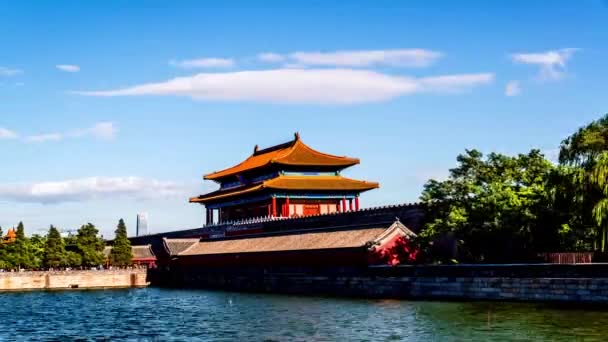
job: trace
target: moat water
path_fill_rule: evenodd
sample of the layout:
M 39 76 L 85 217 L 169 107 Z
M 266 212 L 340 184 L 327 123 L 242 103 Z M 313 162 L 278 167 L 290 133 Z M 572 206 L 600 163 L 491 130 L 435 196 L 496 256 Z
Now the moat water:
M 347 340 L 366 341 L 406 340 L 411 341 L 505 341 L 509 340 L 552 341 L 608 341 L 608 311 L 597 309 L 575 309 L 535 304 L 495 303 L 476 302 L 472 303 L 347 299 L 213 292 L 198 290 L 175 290 L 149 288 L 124 290 L 0 293 L 0 341 L 128 340 L 137 341 L 339 341 Z

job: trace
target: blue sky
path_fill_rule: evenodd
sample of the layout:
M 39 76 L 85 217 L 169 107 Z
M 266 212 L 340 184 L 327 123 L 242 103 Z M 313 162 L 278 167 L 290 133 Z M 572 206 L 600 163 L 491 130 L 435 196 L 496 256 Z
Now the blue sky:
M 307 144 L 325 152 L 359 157 L 363 163 L 345 172 L 348 176 L 380 182 L 382 188 L 362 195 L 362 205 L 371 206 L 416 201 L 427 178 L 444 176 L 464 148 L 477 148 L 485 152 L 520 153 L 535 147 L 553 155 L 561 140 L 575 129 L 605 113 L 608 48 L 608 5 L 606 1 L 573 1 L 456 2 L 441 1 L 265 1 L 261 2 L 139 1 L 25 1 L 0 4 L 0 152 L 0 224 L 5 230 L 23 219 L 29 233 L 43 233 L 50 223 L 68 230 L 93 221 L 109 237 L 122 216 L 133 234 L 136 212 L 149 212 L 151 232 L 200 226 L 203 221 L 203 208 L 187 203 L 187 198 L 215 188 L 202 182 L 202 174 L 228 167 L 248 156 L 254 145 L 267 146 L 289 140 L 297 130 Z

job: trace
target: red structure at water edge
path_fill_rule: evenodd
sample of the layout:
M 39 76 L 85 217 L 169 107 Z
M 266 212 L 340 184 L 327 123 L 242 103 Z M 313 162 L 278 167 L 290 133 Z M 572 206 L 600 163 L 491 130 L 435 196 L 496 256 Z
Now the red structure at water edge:
M 417 224 L 421 211 L 417 205 L 404 205 L 373 209 L 361 209 L 360 197 L 362 193 L 379 187 L 379 183 L 346 178 L 341 171 L 359 163 L 359 159 L 332 155 L 318 151 L 306 145 L 296 132 L 294 139 L 285 143 L 262 149 L 255 147 L 251 156 L 235 166 L 205 175 L 203 179 L 218 182 L 219 190 L 188 199 L 192 203 L 204 205 L 206 209 L 205 227 L 130 239 L 135 244 L 150 244 L 159 264 L 165 267 L 261 267 L 284 266 L 290 267 L 365 266 L 372 264 L 396 264 L 403 260 L 413 259 L 418 254 L 407 241 L 416 233 L 408 224 Z

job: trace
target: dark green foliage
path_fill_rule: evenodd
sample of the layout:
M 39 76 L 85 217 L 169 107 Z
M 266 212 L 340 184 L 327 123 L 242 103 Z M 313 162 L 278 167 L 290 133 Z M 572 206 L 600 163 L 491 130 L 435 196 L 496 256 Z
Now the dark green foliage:
M 4 261 L 8 267 L 17 268 L 36 268 L 40 266 L 39 261 L 35 256 L 34 249 L 29 239 L 25 235 L 24 223 L 20 222 L 16 230 L 16 239 L 15 241 L 4 246 L 6 254 Z
M 35 268 L 40 268 L 44 266 L 43 262 L 46 243 L 46 237 L 41 236 L 37 234 L 33 234 L 29 239 L 29 243 L 31 248 L 30 252 L 31 254 L 31 259 Z
M 550 164 L 536 149 L 525 155 L 513 157 L 493 153 L 484 158 L 480 152 L 472 150 L 458 157 L 458 166 L 450 172 L 450 178 L 440 182 L 432 180 L 426 183 L 421 199 L 427 209 L 426 223 L 418 239 L 427 242 L 426 249 L 434 243 L 451 238 L 457 241 L 461 260 L 480 262 L 512 262 L 522 260 L 533 260 L 537 252 L 554 251 L 608 250 L 608 114 L 580 129 L 561 143 L 559 165 Z
M 560 148 L 560 162 L 565 170 L 562 182 L 567 188 L 566 196 L 568 197 L 569 211 L 572 215 L 568 227 L 579 235 L 585 235 L 585 246 L 605 252 L 607 247 L 608 229 L 608 113 L 601 118 L 580 129 L 562 142 Z
M 115 237 L 110 257 L 112 265 L 121 267 L 130 265 L 132 258 L 132 251 L 131 247 L 130 242 L 127 237 L 127 230 L 123 219 L 120 219 L 115 232 Z
M 64 242 L 59 232 L 55 227 L 51 225 L 49 231 L 47 235 L 44 253 L 44 266 L 51 268 L 63 267 L 68 265 L 67 254 L 65 248 Z
M 16 230 L 16 238 L 22 240 L 26 239 L 25 238 L 25 231 L 24 226 L 22 222 L 19 222 L 19 223 Z
M 71 251 L 67 251 L 66 254 L 66 264 L 71 267 L 78 267 L 82 265 L 82 257 L 76 252 Z
M 608 113 L 601 118 L 581 128 L 569 137 L 562 141 L 560 148 L 560 153 L 559 158 L 560 164 L 574 166 L 590 166 L 594 164 L 599 156 L 608 149 Z
M 535 252 L 542 250 L 550 250 L 557 246 L 558 237 L 552 204 L 552 200 L 548 187 L 549 179 L 557 169 L 537 150 L 513 157 L 492 153 L 485 158 L 478 150 L 467 150 L 465 154 L 458 156 L 458 166 L 450 171 L 450 177 L 444 181 L 431 180 L 425 185 L 421 200 L 427 209 L 426 223 L 420 237 L 430 241 L 448 236 L 459 242 L 460 257 L 464 260 L 478 262 L 499 262 L 533 258 Z
M 97 236 L 98 232 L 94 225 L 89 223 L 81 227 L 76 235 L 63 239 L 55 227 L 51 226 L 46 238 L 35 234 L 29 238 L 25 236 L 25 230 L 23 224 L 19 223 L 16 230 L 16 240 L 11 243 L 0 243 L 0 269 L 17 269 L 21 268 L 34 269 L 45 267 L 59 268 L 63 267 L 96 266 L 104 264 L 104 257 L 103 253 L 104 245 L 103 240 Z
M 92 267 L 102 265 L 104 264 L 105 258 L 103 254 L 104 244 L 103 240 L 98 235 L 98 231 L 94 225 L 88 222 L 86 225 L 81 226 L 76 235 L 76 247 L 81 258 L 83 266 L 87 266 Z

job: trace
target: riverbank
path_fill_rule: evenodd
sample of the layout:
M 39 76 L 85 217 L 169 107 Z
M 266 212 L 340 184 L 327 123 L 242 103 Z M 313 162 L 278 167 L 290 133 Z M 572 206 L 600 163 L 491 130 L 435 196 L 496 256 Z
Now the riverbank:
M 0 273 L 0 292 L 9 291 L 57 290 L 80 289 L 130 288 L 133 287 L 144 287 L 148 286 L 146 269 L 127 269 L 125 270 L 94 270 L 78 271 L 74 270 L 66 271 L 38 271 L 16 272 L 4 272 Z
M 455 300 L 477 300 L 535 302 L 557 302 L 608 305 L 608 264 L 588 264 L 572 265 L 538 264 L 520 265 L 469 265 L 374 267 L 358 269 L 249 268 L 245 269 L 213 268 L 174 268 L 170 270 L 155 270 L 149 275 L 153 285 L 183 288 L 198 288 L 227 290 L 231 291 L 336 296 L 365 298 Z

